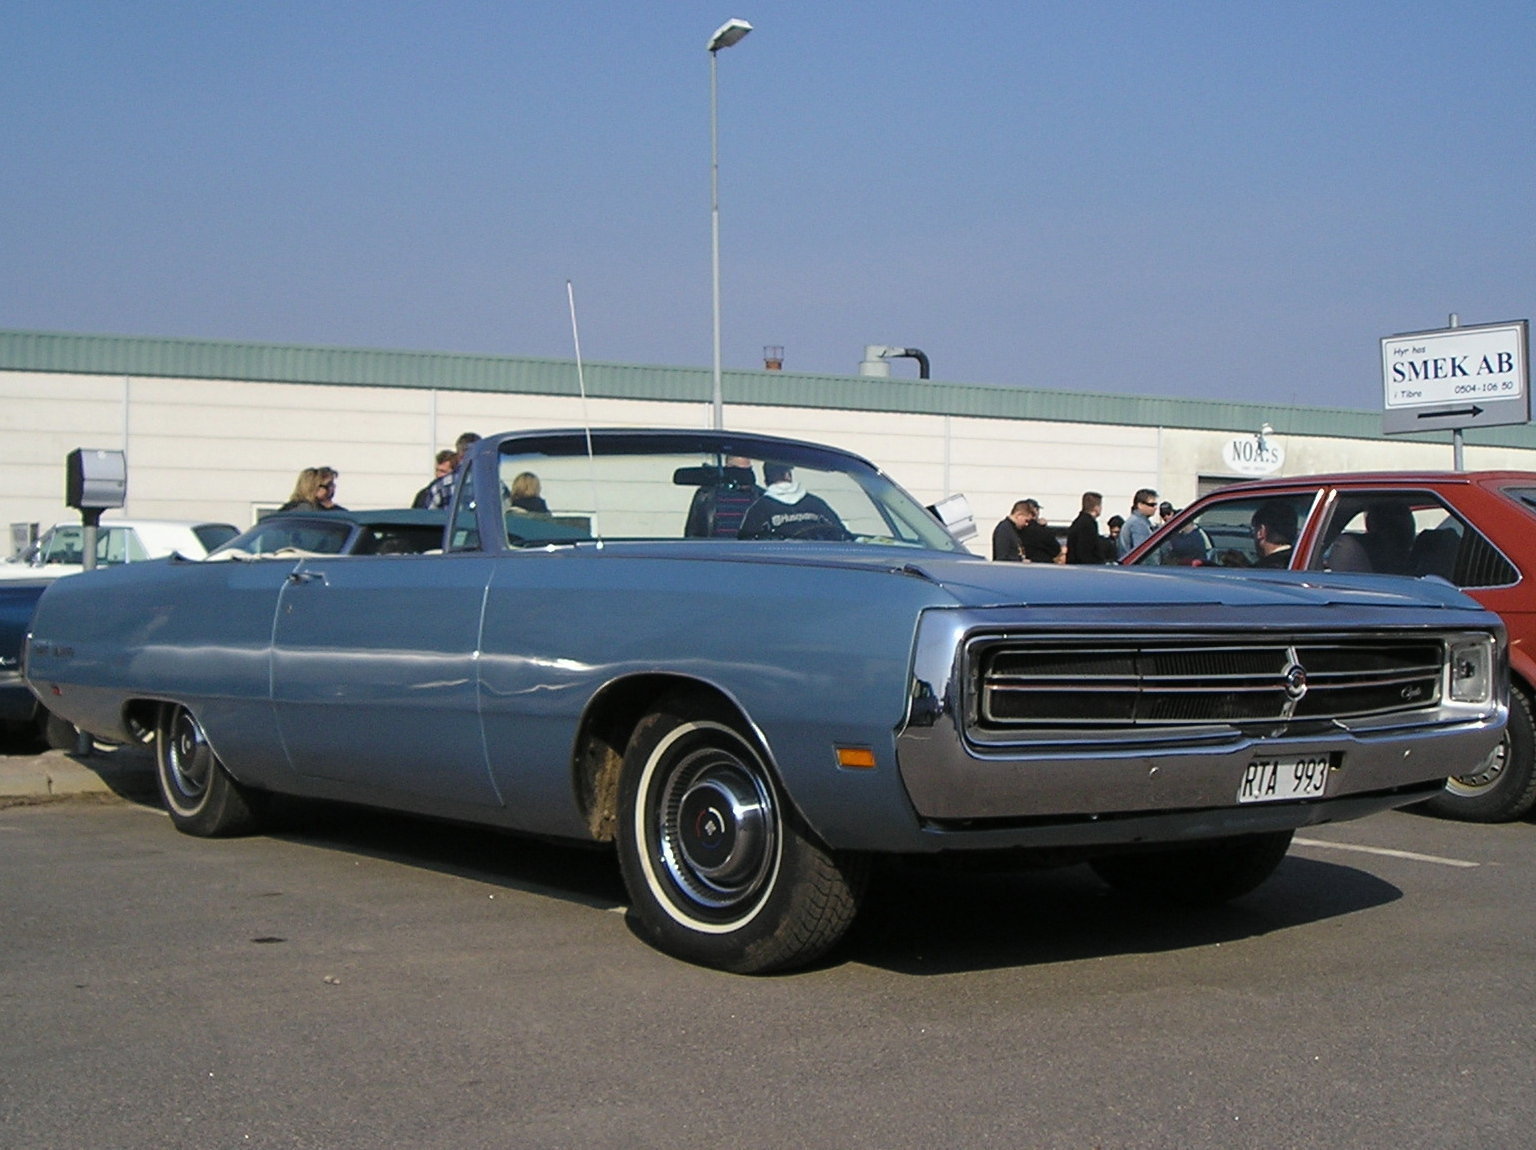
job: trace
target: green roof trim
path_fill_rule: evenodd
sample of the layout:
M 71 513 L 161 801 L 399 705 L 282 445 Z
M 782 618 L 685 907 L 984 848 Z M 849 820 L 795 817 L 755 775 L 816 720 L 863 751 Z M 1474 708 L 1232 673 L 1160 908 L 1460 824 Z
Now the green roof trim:
M 575 361 L 441 352 L 401 351 L 226 341 L 0 330 L 0 370 L 353 386 L 371 386 L 571 396 L 580 394 Z M 721 379 L 726 403 L 1057 422 L 1252 432 L 1267 421 L 1280 434 L 1383 440 L 1380 413 L 1330 408 L 1146 397 L 901 378 L 730 370 Z M 601 398 L 707 403 L 712 388 L 709 369 L 591 362 L 582 365 L 589 396 Z M 1536 432 L 1528 425 L 1469 430 L 1464 437 L 1469 444 L 1536 448 Z M 1420 441 L 1449 442 L 1448 432 L 1393 437 Z

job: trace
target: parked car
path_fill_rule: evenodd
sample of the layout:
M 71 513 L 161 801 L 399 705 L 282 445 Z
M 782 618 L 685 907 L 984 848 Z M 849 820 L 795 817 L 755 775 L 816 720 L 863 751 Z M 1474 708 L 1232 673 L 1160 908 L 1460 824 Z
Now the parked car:
M 41 577 L 29 580 L 13 579 L 0 582 L 0 725 L 7 733 L 46 740 L 52 746 L 66 748 L 74 745 L 74 728 L 44 709 L 21 675 L 21 659 L 25 639 L 36 604 L 49 581 Z
M 102 521 L 97 529 L 96 562 L 100 567 L 161 558 L 177 553 L 187 558 L 201 558 L 220 544 L 238 534 L 238 528 L 226 523 L 168 520 L 131 519 Z M 79 522 L 55 524 L 19 557 L 0 563 L 0 579 L 36 579 L 39 575 L 53 577 L 83 571 L 84 528 Z
M 1491 756 L 1473 770 L 1453 777 L 1428 807 L 1444 815 L 1474 821 L 1500 821 L 1521 818 L 1536 807 L 1536 607 L 1531 580 L 1536 573 L 1536 473 L 1511 471 L 1475 472 L 1357 473 L 1262 480 L 1225 487 L 1193 504 L 1125 561 L 1131 565 L 1252 567 L 1260 561 L 1252 525 L 1256 514 L 1275 515 L 1295 524 L 1295 541 L 1285 566 L 1304 571 L 1360 571 L 1446 580 L 1501 616 L 1509 632 L 1512 690 L 1507 736 Z
M 287 551 L 314 554 L 360 555 L 417 554 L 441 548 L 448 513 L 442 510 L 396 509 L 371 511 L 304 511 L 282 512 L 263 517 L 256 525 L 212 549 L 212 554 L 221 559 L 247 558 Z
M 758 973 L 808 963 L 836 942 L 853 919 L 873 855 L 986 853 L 1009 864 L 1086 861 L 1116 889 L 1186 904 L 1224 901 L 1250 891 L 1280 864 L 1295 829 L 1419 801 L 1486 756 L 1502 737 L 1507 673 L 1502 624 L 1451 586 L 1394 579 L 1205 578 L 1193 573 L 988 563 L 964 551 L 915 500 L 862 458 L 804 442 L 721 431 L 513 432 L 480 441 L 462 465 L 437 553 L 365 555 L 238 547 L 203 561 L 132 564 L 53 582 L 34 615 L 25 675 L 63 716 L 99 737 L 153 741 L 161 792 L 174 825 L 195 836 L 253 831 L 272 792 L 350 801 L 616 847 L 636 931 L 669 954 L 731 970 Z M 511 499 L 538 479 L 545 511 L 524 512 Z

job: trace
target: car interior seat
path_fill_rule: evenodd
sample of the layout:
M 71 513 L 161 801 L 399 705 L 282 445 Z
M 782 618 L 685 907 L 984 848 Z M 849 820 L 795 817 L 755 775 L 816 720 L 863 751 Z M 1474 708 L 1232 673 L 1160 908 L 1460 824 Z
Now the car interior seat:
M 679 468 L 674 473 L 673 484 L 697 484 L 684 532 L 687 538 L 735 538 L 748 509 L 760 494 L 751 467 L 727 466 L 717 468 L 708 466 Z
M 1372 572 L 1374 568 L 1365 545 L 1358 533 L 1344 532 L 1330 545 L 1326 553 L 1324 565 L 1327 570 L 1342 572 Z
M 1437 528 L 1421 532 L 1414 542 L 1409 556 L 1414 575 L 1435 575 L 1452 581 L 1461 542 L 1460 534 L 1451 528 Z

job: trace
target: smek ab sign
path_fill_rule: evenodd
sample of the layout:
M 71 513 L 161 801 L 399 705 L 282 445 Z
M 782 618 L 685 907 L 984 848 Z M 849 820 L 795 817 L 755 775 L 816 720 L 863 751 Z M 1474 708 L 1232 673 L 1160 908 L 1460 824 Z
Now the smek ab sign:
M 1382 431 L 1388 434 L 1528 423 L 1530 419 L 1528 341 L 1528 320 L 1450 328 L 1382 337 L 1381 347 L 1385 402 Z

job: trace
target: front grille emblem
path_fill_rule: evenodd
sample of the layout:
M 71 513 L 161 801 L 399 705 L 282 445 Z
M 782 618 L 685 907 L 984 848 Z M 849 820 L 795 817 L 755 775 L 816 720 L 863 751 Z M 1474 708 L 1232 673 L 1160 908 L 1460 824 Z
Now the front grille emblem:
M 1286 652 L 1286 664 L 1281 673 L 1281 679 L 1286 698 L 1281 710 L 1281 719 L 1288 721 L 1294 717 L 1296 709 L 1308 690 L 1307 671 L 1300 661 L 1299 654 L 1295 646 L 1288 646 Z

